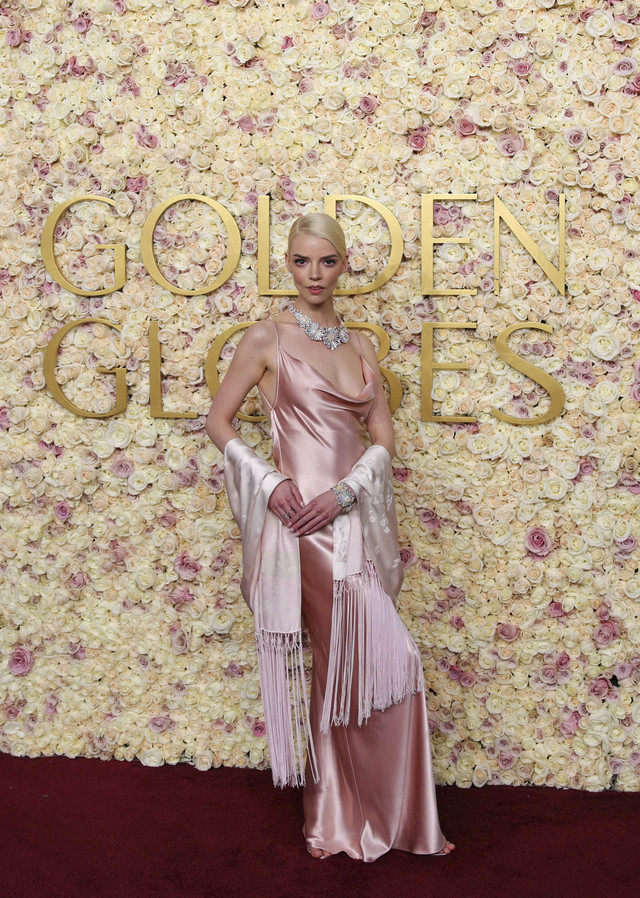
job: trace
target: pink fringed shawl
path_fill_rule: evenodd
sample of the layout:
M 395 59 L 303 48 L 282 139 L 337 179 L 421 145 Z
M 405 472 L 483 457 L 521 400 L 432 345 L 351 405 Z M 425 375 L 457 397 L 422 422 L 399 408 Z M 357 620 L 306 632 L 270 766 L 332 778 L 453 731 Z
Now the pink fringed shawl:
M 393 606 L 403 577 L 397 539 L 397 529 L 389 453 L 383 446 L 370 446 L 345 479 L 358 496 L 357 509 L 334 520 L 333 603 L 330 655 L 321 730 L 326 733 L 330 725 L 349 723 L 353 674 L 358 676 L 358 724 L 365 722 L 373 709 L 381 710 L 424 687 L 419 654 Z M 242 594 L 254 614 L 262 693 L 274 784 L 282 786 L 304 784 L 305 750 L 307 746 L 311 775 L 318 781 L 317 765 L 310 726 L 302 648 L 301 582 L 298 540 L 268 508 L 269 495 L 286 478 L 237 438 L 225 447 L 225 479 L 231 508 L 242 534 L 243 550 Z M 362 527 L 351 527 L 358 515 Z

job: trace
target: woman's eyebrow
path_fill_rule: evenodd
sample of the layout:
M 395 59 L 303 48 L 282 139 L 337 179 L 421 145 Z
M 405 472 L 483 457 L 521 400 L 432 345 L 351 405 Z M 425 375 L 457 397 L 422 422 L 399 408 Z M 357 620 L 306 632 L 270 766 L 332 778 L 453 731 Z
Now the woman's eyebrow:
M 339 258 L 337 254 L 330 254 L 321 258 L 321 261 L 332 260 Z M 297 253 L 294 253 L 292 258 L 297 259 L 305 260 L 309 258 Z

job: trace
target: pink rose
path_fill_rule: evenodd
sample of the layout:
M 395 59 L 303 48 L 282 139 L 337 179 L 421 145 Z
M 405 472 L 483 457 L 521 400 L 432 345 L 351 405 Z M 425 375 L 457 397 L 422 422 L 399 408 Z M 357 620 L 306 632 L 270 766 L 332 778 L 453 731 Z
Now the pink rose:
M 67 649 L 67 652 L 71 660 L 86 660 L 86 648 L 80 643 L 73 643 L 69 642 Z
M 626 679 L 632 675 L 633 671 L 633 667 L 630 663 L 622 662 L 614 667 L 614 674 L 618 680 L 622 680 Z
M 418 560 L 417 556 L 411 547 L 401 547 L 399 551 L 400 556 L 403 567 L 405 569 L 415 564 Z
M 635 550 L 637 546 L 637 540 L 632 536 L 630 536 L 625 539 L 618 542 L 617 545 L 617 550 L 618 554 L 624 556 L 628 556 L 632 554 Z
M 121 457 L 114 461 L 111 467 L 112 472 L 118 477 L 127 478 L 133 473 L 133 466 L 132 461 L 125 457 Z
M 560 727 L 561 734 L 567 737 L 573 735 L 577 730 L 580 723 L 581 717 L 580 713 L 578 711 L 574 711 L 567 717 L 566 717 Z
M 419 516 L 422 523 L 428 530 L 434 530 L 439 528 L 441 523 L 436 513 L 432 509 L 424 508 L 419 510 Z
M 80 589 L 88 583 L 89 579 L 88 575 L 83 572 L 75 572 L 71 577 L 69 582 L 72 589 Z
M 63 500 L 57 504 L 54 509 L 56 515 L 61 522 L 66 522 L 70 516 L 71 512 L 71 507 L 67 502 Z
M 244 114 L 238 121 L 238 126 L 241 131 L 245 133 L 251 133 L 255 130 L 255 126 L 253 121 L 250 116 Z
M 175 654 L 188 654 L 190 650 L 188 636 L 181 628 L 174 630 L 171 634 L 171 642 L 172 648 Z
M 149 722 L 149 728 L 155 733 L 161 733 L 175 729 L 176 723 L 168 716 L 155 716 Z
M 425 133 L 419 130 L 412 133 L 409 137 L 409 147 L 416 152 L 423 151 L 427 143 L 427 138 Z
M 508 134 L 503 134 L 498 140 L 498 148 L 501 153 L 506 156 L 511 157 L 523 150 L 525 146 L 525 142 L 522 136 L 517 133 L 512 133 Z
M 114 564 L 119 564 L 124 562 L 127 557 L 127 552 L 126 548 L 118 544 L 111 543 L 111 558 Z
M 539 675 L 542 682 L 547 685 L 552 685 L 556 683 L 557 679 L 557 670 L 554 664 L 545 664 L 541 669 Z
M 150 132 L 148 130 L 145 125 L 141 124 L 138 128 L 136 135 L 137 142 L 140 146 L 151 149 L 154 149 L 158 147 L 160 142 L 157 136 Z
M 582 457 L 579 462 L 580 471 L 580 475 L 589 475 L 593 473 L 595 469 L 594 466 L 593 459 L 589 457 Z
M 26 648 L 19 646 L 12 651 L 9 658 L 8 667 L 10 673 L 16 676 L 24 676 L 30 672 L 34 664 L 34 658 L 32 653 Z
M 181 578 L 185 580 L 192 580 L 196 578 L 202 566 L 194 559 L 189 556 L 186 551 L 184 551 L 179 554 L 174 563 L 174 568 Z
M 461 138 L 465 138 L 474 135 L 477 129 L 475 124 L 470 118 L 462 117 L 456 122 L 455 126 L 457 135 Z
M 195 596 L 189 591 L 188 587 L 184 586 L 181 588 L 174 590 L 170 597 L 170 602 L 177 606 L 178 610 L 183 610 L 183 606 L 187 605 L 195 600 Z
M 616 62 L 613 67 L 613 72 L 617 75 L 631 75 L 637 71 L 637 64 L 634 59 L 627 57 L 623 57 Z
M 620 626 L 618 622 L 613 620 L 603 620 L 595 630 L 592 637 L 595 644 L 600 648 L 608 646 L 620 636 Z
M 451 219 L 450 211 L 448 207 L 440 203 L 434 203 L 433 208 L 433 219 L 435 224 L 439 226 L 445 226 Z M 492 282 L 492 290 L 493 288 L 493 280 Z
M 543 558 L 547 557 L 553 548 L 551 539 L 546 531 L 543 527 L 537 526 L 529 529 L 526 534 L 525 539 L 525 547 L 529 553 L 536 558 Z
M 515 760 L 512 752 L 508 751 L 501 751 L 498 755 L 498 764 L 502 770 L 506 770 L 510 769 L 513 765 Z
M 224 674 L 232 678 L 238 678 L 244 676 L 244 669 L 235 662 L 230 662 L 228 666 L 224 670 Z
M 610 683 L 605 677 L 599 677 L 591 683 L 589 690 L 591 694 L 597 697 L 603 697 L 607 695 L 609 691 Z
M 529 75 L 533 67 L 531 62 L 527 60 L 519 60 L 513 64 L 513 68 L 514 72 L 520 77 L 525 77 Z
M 266 731 L 265 725 L 263 721 L 256 720 L 251 728 L 252 734 L 257 737 L 261 737 L 265 735 Z
M 568 145 L 572 147 L 578 147 L 582 145 L 587 138 L 586 131 L 581 127 L 576 125 L 568 129 L 565 133 L 565 139 Z
M 465 592 L 459 587 L 452 584 L 446 588 L 446 594 L 453 602 L 457 602 L 465 599 Z
M 446 735 L 452 735 L 456 733 L 456 726 L 454 721 L 450 720 L 444 720 L 439 722 L 439 728 L 442 733 Z
M 176 474 L 178 481 L 181 486 L 192 486 L 196 484 L 198 480 L 198 473 L 190 467 L 186 467 L 177 471 Z
M 86 13 L 73 20 L 72 24 L 75 30 L 80 34 L 86 34 L 92 24 L 89 18 Z
M 141 193 L 147 186 L 147 178 L 143 175 L 138 175 L 140 176 L 128 178 L 126 182 L 126 192 Z
M 377 98 L 371 95 L 366 95 L 361 98 L 359 103 L 359 107 L 363 113 L 368 114 L 373 113 L 379 104 Z
M 497 636 L 508 642 L 512 642 L 516 640 L 520 634 L 520 629 L 515 625 L 511 623 L 500 623 L 496 629 L 496 636 Z
M 329 3 L 323 2 L 315 2 L 311 10 L 311 14 L 314 19 L 319 20 L 323 19 L 330 11 Z

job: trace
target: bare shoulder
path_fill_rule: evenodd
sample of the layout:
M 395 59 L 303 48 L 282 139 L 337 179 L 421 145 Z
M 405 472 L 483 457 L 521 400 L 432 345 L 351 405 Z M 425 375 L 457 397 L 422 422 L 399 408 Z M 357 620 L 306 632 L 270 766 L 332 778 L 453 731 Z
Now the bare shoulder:
M 241 340 L 242 348 L 253 352 L 268 351 L 275 343 L 276 337 L 274 324 L 272 319 L 266 319 L 255 322 L 247 328 Z
M 378 365 L 377 352 L 371 340 L 362 330 L 358 329 L 358 336 L 360 340 L 360 344 L 362 348 L 362 352 L 367 362 L 372 365 L 375 369 Z

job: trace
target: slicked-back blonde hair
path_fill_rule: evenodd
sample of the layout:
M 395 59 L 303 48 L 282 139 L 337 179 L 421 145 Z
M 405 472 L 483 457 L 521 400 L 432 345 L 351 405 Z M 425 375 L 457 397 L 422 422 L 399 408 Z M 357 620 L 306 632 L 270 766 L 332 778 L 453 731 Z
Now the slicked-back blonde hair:
M 333 245 L 343 263 L 347 256 L 345 236 L 341 227 L 335 219 L 324 213 L 310 213 L 297 219 L 291 227 L 288 237 L 288 252 L 290 253 L 293 239 L 299 234 L 304 233 L 327 240 Z

